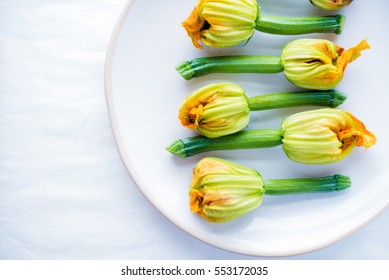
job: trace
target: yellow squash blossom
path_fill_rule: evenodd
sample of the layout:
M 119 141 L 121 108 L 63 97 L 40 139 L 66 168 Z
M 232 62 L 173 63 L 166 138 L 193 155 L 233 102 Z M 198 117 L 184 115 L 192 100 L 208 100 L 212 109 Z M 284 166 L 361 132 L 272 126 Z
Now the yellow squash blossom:
M 318 90 L 328 90 L 333 88 L 343 79 L 344 73 L 348 65 L 359 57 L 362 51 L 371 48 L 366 40 L 361 41 L 356 46 L 346 49 L 330 41 L 323 39 L 297 39 L 285 45 L 280 56 L 241 55 L 201 57 L 182 62 L 175 68 L 184 79 L 188 80 L 213 73 L 278 73 L 283 71 L 287 79 L 294 84 L 302 88 Z
M 203 136 L 188 137 L 174 141 L 167 149 L 171 153 L 178 155 L 182 157 L 187 157 L 204 152 L 219 150 L 250 149 L 257 148 L 268 148 L 282 145 L 285 152 L 290 159 L 296 162 L 306 164 L 327 164 L 339 161 L 344 158 L 357 146 L 368 148 L 375 144 L 376 138 L 374 134 L 367 130 L 364 124 L 350 113 L 343 110 L 328 108 L 307 111 L 295 114 L 283 120 L 279 130 L 275 129 L 245 130 L 229 135 L 211 139 Z
M 255 0 L 246 0 L 242 1 L 232 0 L 199 0 L 197 4 L 188 17 L 182 24 L 195 47 L 202 48 L 199 42 L 200 41 L 206 46 L 218 48 L 224 48 L 236 45 L 248 41 L 256 30 L 267 33 L 285 35 L 293 35 L 315 33 L 332 33 L 341 34 L 344 20 L 344 16 L 340 15 L 327 16 L 295 17 L 272 16 L 260 15 L 260 8 Z
M 350 4 L 354 0 L 310 0 L 311 3 L 316 6 L 326 10 L 330 10 L 335 11 L 333 10 L 338 10 Z
M 343 175 L 337 174 L 330 176 L 315 178 L 272 179 L 268 180 L 263 180 L 261 175 L 255 170 L 235 163 L 217 158 L 207 157 L 200 160 L 194 168 L 192 180 L 189 192 L 189 205 L 192 212 L 197 214 L 209 222 L 218 223 L 230 221 L 254 210 L 260 206 L 263 199 L 263 195 L 285 195 L 307 193 L 322 193 L 345 190 L 351 186 L 351 181 L 349 177 Z
M 198 48 L 203 48 L 198 42 L 200 39 L 206 46 L 226 47 L 233 46 L 249 39 L 254 33 L 256 24 L 256 20 L 259 14 L 259 9 L 256 0 L 235 1 L 229 0 L 200 0 L 193 10 L 190 15 L 182 24 L 188 34 L 191 38 L 194 45 Z
M 250 110 L 248 105 L 248 101 L 243 88 L 235 84 L 229 83 L 221 83 L 217 84 L 212 84 L 201 88 L 188 96 L 180 107 L 179 116 L 182 125 L 190 129 L 195 129 L 207 137 L 212 138 L 234 133 L 246 127 L 250 118 Z
M 287 79 L 296 85 L 304 88 L 319 89 L 323 90 L 335 87 L 343 78 L 344 72 L 348 64 L 358 58 L 363 50 L 369 49 L 370 47 L 366 40 L 362 40 L 359 44 L 346 50 L 330 41 L 322 39 L 299 39 L 291 42 L 284 47 L 281 56 L 281 62 L 284 67 L 284 73 Z
M 183 126 L 192 130 L 196 130 L 201 134 L 209 138 L 215 138 L 235 133 L 245 128 L 250 120 L 250 111 L 255 111 L 289 107 L 310 105 L 336 107 L 341 104 L 346 100 L 347 96 L 337 90 L 317 91 L 284 92 L 269 94 L 265 94 L 248 98 L 245 93 L 244 89 L 240 86 L 232 83 L 217 83 L 208 85 L 196 90 L 186 97 L 180 108 L 178 118 Z
M 361 146 L 368 148 L 375 144 L 376 138 L 374 134 L 367 130 L 364 124 L 350 113 L 344 110 L 330 109 L 320 109 L 307 111 L 295 114 L 282 121 L 281 127 L 282 143 L 282 147 L 289 158 L 297 162 L 309 164 L 319 164 L 336 162 L 348 156 L 355 146 Z
M 209 222 L 225 222 L 234 219 L 255 209 L 262 203 L 262 194 L 264 193 L 262 176 L 259 173 L 252 169 L 220 159 L 214 158 L 204 158 L 195 166 L 189 192 L 190 198 L 190 207 L 193 213 L 197 213 Z

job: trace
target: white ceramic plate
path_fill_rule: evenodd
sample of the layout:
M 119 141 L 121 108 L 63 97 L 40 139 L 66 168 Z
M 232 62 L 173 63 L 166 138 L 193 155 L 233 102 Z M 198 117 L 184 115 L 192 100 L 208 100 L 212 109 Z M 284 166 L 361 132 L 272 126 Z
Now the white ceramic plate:
M 346 18 L 343 35 L 314 35 L 298 37 L 321 37 L 330 39 L 345 47 L 351 47 L 366 37 L 372 46 L 371 50 L 364 51 L 360 59 L 349 65 L 344 80 L 337 88 L 350 96 L 342 108 L 348 110 L 361 119 L 378 138 L 377 145 L 366 151 L 362 148 L 356 148 L 350 156 L 341 162 L 323 166 L 309 166 L 290 162 L 280 147 L 268 149 L 212 152 L 184 159 L 171 155 L 165 149 L 173 140 L 195 134 L 181 126 L 177 118 L 179 106 L 187 94 L 200 87 L 213 82 L 232 81 L 244 87 L 249 96 L 297 89 L 287 82 L 282 73 L 274 75 L 226 75 L 218 74 L 187 81 L 183 80 L 175 70 L 175 66 L 181 61 L 200 56 L 231 54 L 279 55 L 283 45 L 296 37 L 271 35 L 256 32 L 248 44 L 228 49 L 195 49 L 180 24 L 195 6 L 196 0 L 176 1 L 130 0 L 122 13 L 113 33 L 106 60 L 106 94 L 112 128 L 123 162 L 139 188 L 155 207 L 178 226 L 198 239 L 218 247 L 235 252 L 260 256 L 283 256 L 303 253 L 318 249 L 333 243 L 347 236 L 364 226 L 387 208 L 389 200 L 388 131 L 386 122 L 389 118 L 387 83 L 388 51 L 389 2 L 379 1 L 373 5 L 368 1 L 357 1 L 342 11 Z M 353 184 L 349 190 L 339 193 L 275 197 L 265 197 L 261 207 L 243 217 L 225 224 L 210 224 L 191 213 L 188 204 L 188 192 L 192 169 L 198 160 L 206 155 L 218 156 L 257 169 L 265 179 L 275 178 L 312 177 L 340 173 L 351 176 Z M 308 0 L 261 0 L 261 13 L 297 16 L 331 14 L 313 7 Z M 282 118 L 307 108 L 295 108 L 253 113 L 249 128 L 278 128 Z

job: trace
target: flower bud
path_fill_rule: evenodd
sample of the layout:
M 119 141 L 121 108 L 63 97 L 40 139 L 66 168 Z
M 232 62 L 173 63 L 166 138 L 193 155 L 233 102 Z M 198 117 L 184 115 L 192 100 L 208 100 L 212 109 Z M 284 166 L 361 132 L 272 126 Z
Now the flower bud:
M 193 10 L 190 15 L 182 24 L 188 34 L 191 38 L 194 45 L 198 48 L 202 48 L 198 41 L 201 40 L 204 45 L 219 48 L 229 47 L 240 43 L 249 40 L 255 31 L 256 21 L 259 15 L 259 7 L 256 0 L 247 0 L 243 1 L 229 0 L 200 0 Z
M 193 213 L 196 213 L 208 221 L 217 223 L 230 221 L 243 215 L 257 208 L 262 202 L 264 192 L 262 177 L 257 171 L 237 164 L 220 159 L 207 157 L 200 160 L 193 170 L 193 175 L 190 190 L 190 207 Z
M 354 0 L 310 0 L 311 3 L 316 6 L 326 10 L 338 10 L 350 4 Z
M 248 101 L 243 88 L 235 84 L 229 83 L 221 83 L 219 84 L 212 84 L 199 89 L 195 91 L 186 98 L 180 108 L 179 114 L 179 118 L 183 126 L 197 131 L 208 138 L 213 138 L 234 133 L 241 130 L 247 126 L 250 118 L 250 111 Z
M 319 109 L 297 113 L 282 121 L 281 126 L 281 134 L 283 137 L 283 148 L 288 157 L 296 162 L 308 164 L 322 164 L 336 162 L 346 157 L 352 150 L 356 146 L 362 146 L 368 148 L 375 144 L 376 140 L 375 136 L 365 128 L 364 124 L 347 111 L 335 109 Z
M 333 89 L 343 78 L 344 72 L 348 64 L 358 58 L 363 50 L 370 48 L 366 40 L 362 40 L 358 45 L 347 50 L 330 41 L 322 39 L 297 39 L 287 44 L 283 49 L 281 57 L 281 62 L 284 68 L 284 74 L 288 80 L 298 86 L 305 88 L 321 90 Z

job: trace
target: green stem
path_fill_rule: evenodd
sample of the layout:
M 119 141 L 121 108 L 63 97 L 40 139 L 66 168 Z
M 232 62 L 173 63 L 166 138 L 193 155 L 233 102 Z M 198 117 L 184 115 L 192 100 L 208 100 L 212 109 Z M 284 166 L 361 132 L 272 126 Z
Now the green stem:
M 343 175 L 335 174 L 337 175 L 315 178 L 310 178 L 288 179 L 277 179 L 265 180 L 264 183 L 265 195 L 282 195 L 289 194 L 312 193 L 319 193 L 336 191 L 340 191 L 349 188 L 351 185 L 351 181 L 349 177 Z
M 249 107 L 251 111 L 267 110 L 268 109 L 284 108 L 296 106 L 304 106 L 308 105 L 319 106 L 328 106 L 334 108 L 343 103 L 347 99 L 346 95 L 336 90 L 328 90 L 326 91 L 313 91 L 291 92 L 286 92 L 262 95 L 249 98 Z
M 284 69 L 281 63 L 280 57 L 274 56 L 216 56 L 212 57 L 202 57 L 180 63 L 176 68 L 180 75 L 187 80 L 209 74 L 214 73 L 278 73 L 283 71 Z
M 166 148 L 168 151 L 181 157 L 189 157 L 203 152 L 219 150 L 246 149 L 257 148 L 274 147 L 282 144 L 282 137 L 279 130 L 268 129 L 243 131 L 230 135 L 214 138 L 208 138 L 204 136 L 198 136 L 175 140 L 171 145 Z
M 343 15 L 325 16 L 299 17 L 290 17 L 272 16 L 260 15 L 257 20 L 256 25 L 256 29 L 262 32 L 274 34 L 289 35 L 294 35 L 314 33 L 332 33 L 341 34 L 343 25 L 345 19 Z

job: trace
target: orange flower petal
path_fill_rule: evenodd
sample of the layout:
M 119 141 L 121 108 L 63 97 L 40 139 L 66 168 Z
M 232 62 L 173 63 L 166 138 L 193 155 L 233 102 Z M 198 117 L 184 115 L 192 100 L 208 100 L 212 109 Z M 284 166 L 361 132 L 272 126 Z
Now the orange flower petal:
M 344 72 L 348 64 L 349 63 L 355 60 L 361 55 L 361 51 L 365 50 L 370 48 L 370 46 L 367 41 L 367 40 L 364 39 L 357 45 L 347 50 L 341 52 L 336 64 L 337 68 L 343 72 Z
M 198 9 L 204 4 L 202 3 L 206 0 L 202 0 L 198 2 L 198 3 L 192 11 L 188 18 L 184 21 L 182 22 L 182 26 L 184 27 L 192 41 L 192 42 L 196 48 L 202 49 L 203 47 L 197 42 L 200 40 L 201 36 L 201 30 L 203 26 L 203 22 L 199 16 Z
M 200 191 L 196 190 L 191 190 L 190 193 L 190 208 L 192 211 L 192 213 L 196 213 L 200 215 L 201 217 L 206 218 L 206 216 L 203 210 L 204 193 Z
M 376 137 L 374 134 L 367 130 L 364 124 L 350 113 L 349 112 L 345 112 L 347 115 L 351 117 L 354 123 L 354 128 L 352 134 L 357 137 L 357 140 L 356 145 L 359 146 L 363 146 L 366 148 L 368 148 L 372 146 L 376 143 Z

